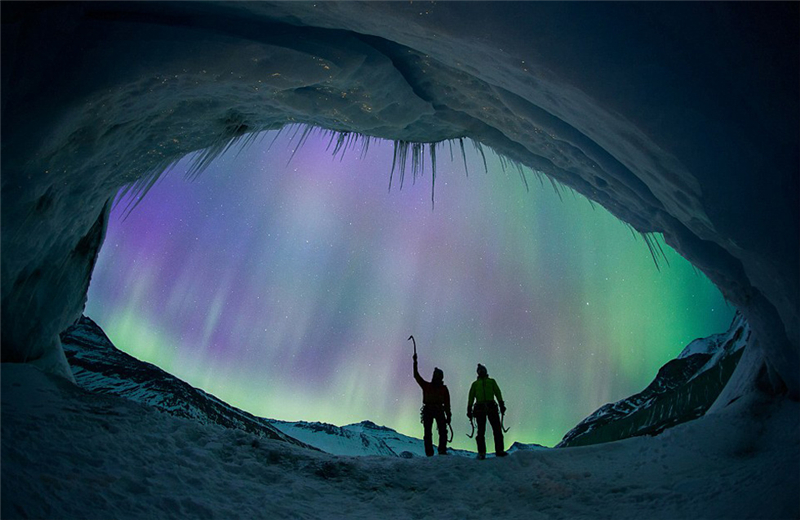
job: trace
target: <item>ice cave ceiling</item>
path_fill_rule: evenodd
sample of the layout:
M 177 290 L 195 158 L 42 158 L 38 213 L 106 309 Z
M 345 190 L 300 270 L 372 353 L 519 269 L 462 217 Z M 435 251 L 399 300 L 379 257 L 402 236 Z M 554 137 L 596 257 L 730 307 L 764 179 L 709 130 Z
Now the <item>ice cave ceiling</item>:
M 196 150 L 220 151 L 230 140 L 295 123 L 409 143 L 426 143 L 425 154 L 446 140 L 474 139 L 516 162 L 540 171 L 596 201 L 641 232 L 662 232 L 667 242 L 705 273 L 750 321 L 755 337 L 734 384 L 746 385 L 760 372 L 771 386 L 798 395 L 799 298 L 798 131 L 798 5 L 794 3 L 628 4 L 493 2 L 62 3 L 2 3 L 2 360 L 31 361 L 56 372 L 65 366 L 57 335 L 80 315 L 108 216 L 108 201 L 126 184 L 142 190 L 168 165 Z

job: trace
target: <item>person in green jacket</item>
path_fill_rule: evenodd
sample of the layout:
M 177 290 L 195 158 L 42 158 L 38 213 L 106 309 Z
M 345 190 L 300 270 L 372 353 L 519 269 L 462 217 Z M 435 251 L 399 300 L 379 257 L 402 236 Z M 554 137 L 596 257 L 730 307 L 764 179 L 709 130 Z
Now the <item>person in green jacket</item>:
M 496 456 L 501 457 L 505 456 L 503 433 L 500 417 L 498 413 L 498 402 L 500 413 L 504 414 L 506 409 L 499 387 L 494 379 L 488 377 L 488 371 L 483 365 L 477 364 L 477 380 L 472 383 L 469 393 L 467 415 L 470 420 L 475 419 L 477 423 L 477 432 L 476 439 L 479 459 L 485 459 L 486 451 L 485 435 L 487 417 L 492 427 Z

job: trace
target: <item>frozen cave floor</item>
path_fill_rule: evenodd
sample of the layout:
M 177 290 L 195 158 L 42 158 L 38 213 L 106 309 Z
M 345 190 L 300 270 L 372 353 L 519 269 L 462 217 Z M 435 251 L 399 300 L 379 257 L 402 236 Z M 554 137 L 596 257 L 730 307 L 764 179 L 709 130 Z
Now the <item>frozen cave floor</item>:
M 256 437 L 242 431 L 195 423 L 121 398 L 88 393 L 63 379 L 42 372 L 30 365 L 2 364 L 2 518 L 220 518 L 526 518 L 798 518 L 800 479 L 800 403 L 783 400 L 743 397 L 723 411 L 674 428 L 659 435 L 585 447 L 517 452 L 506 458 L 480 461 L 458 457 L 403 458 L 334 456 Z

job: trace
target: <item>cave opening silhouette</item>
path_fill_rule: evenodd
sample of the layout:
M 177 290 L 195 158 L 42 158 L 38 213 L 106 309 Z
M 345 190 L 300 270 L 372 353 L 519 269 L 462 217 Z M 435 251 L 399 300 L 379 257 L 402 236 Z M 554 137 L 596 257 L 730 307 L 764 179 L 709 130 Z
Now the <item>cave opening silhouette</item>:
M 206 150 L 204 161 L 219 155 L 230 143 L 258 132 L 297 125 L 326 128 L 340 136 L 362 135 L 404 143 L 408 160 L 420 160 L 420 147 L 468 138 L 587 197 L 642 234 L 656 234 L 712 281 L 748 322 L 753 334 L 731 379 L 704 419 L 655 439 L 615 444 L 619 447 L 680 445 L 685 455 L 699 442 L 708 475 L 722 475 L 723 487 L 702 488 L 700 501 L 718 516 L 797 516 L 797 449 L 795 412 L 800 391 L 800 201 L 800 130 L 798 5 L 793 3 L 693 4 L 622 4 L 496 3 L 291 2 L 235 3 L 62 3 L 2 3 L 2 362 L 16 387 L 4 385 L 4 450 L 13 450 L 6 433 L 29 450 L 4 451 L 4 514 L 8 496 L 26 497 L 22 484 L 7 496 L 6 482 L 25 482 L 23 470 L 8 478 L 7 454 L 28 462 L 36 439 L 15 435 L 36 425 L 33 385 L 57 402 L 71 392 L 56 377 L 73 378 L 58 336 L 80 318 L 115 196 L 124 185 L 146 190 L 168 166 L 191 153 Z M 664 515 L 690 516 L 684 504 L 670 503 Z M 760 475 L 755 485 L 743 485 L 743 467 Z M 622 496 L 632 504 L 642 496 L 622 486 Z M 583 451 L 599 457 L 616 456 L 610 449 Z M 706 426 L 720 441 L 712 446 L 702 434 Z M 557 450 L 566 461 L 579 451 Z M 646 504 L 657 504 L 659 493 L 647 495 Z M 331 482 L 342 474 L 321 472 Z M 570 486 L 548 487 L 556 495 Z M 653 491 L 666 482 L 655 476 Z

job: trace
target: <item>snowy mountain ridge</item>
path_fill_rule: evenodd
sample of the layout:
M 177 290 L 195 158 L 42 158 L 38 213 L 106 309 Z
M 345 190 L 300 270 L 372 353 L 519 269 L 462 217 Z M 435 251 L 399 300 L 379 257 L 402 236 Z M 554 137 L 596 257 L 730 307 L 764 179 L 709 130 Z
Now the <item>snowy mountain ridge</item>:
M 733 372 L 750 335 L 750 327 L 738 311 L 727 332 L 694 340 L 685 347 L 679 356 L 662 366 L 654 380 L 641 392 L 616 402 L 603 405 L 568 432 L 556 447 L 567 447 L 608 442 L 638 435 L 656 434 L 674 425 L 694 419 L 704 414 L 717 398 Z
M 88 391 L 119 396 L 155 408 L 172 415 L 192 419 L 205 424 L 212 423 L 307 447 L 312 447 L 334 455 L 361 456 L 383 456 L 409 458 L 425 456 L 422 439 L 411 437 L 367 420 L 341 427 L 321 422 L 290 422 L 258 417 L 232 406 L 149 363 L 138 360 L 116 348 L 100 327 L 88 317 L 83 317 L 61 336 L 64 349 L 78 385 Z M 515 443 L 509 452 L 544 448 L 540 445 Z M 450 454 L 472 458 L 476 454 L 470 451 L 449 449 Z
M 371 455 L 396 456 L 407 458 L 411 458 L 415 456 L 425 456 L 422 440 L 401 434 L 390 428 L 379 426 L 369 421 L 365 421 L 340 427 L 325 423 L 311 422 L 291 422 L 271 420 L 273 425 L 286 434 L 329 453 L 340 455 Z M 450 449 L 451 453 L 457 451 L 462 455 L 462 450 L 454 450 Z M 463 452 L 463 454 L 475 455 L 473 453 Z
M 115 395 L 150 406 L 172 415 L 188 418 L 204 423 L 213 423 L 230 428 L 235 428 L 264 437 L 279 440 L 306 447 L 311 447 L 286 435 L 265 420 L 230 405 L 212 395 L 192 386 L 152 364 L 137 359 L 117 349 L 99 326 L 88 317 L 82 316 L 78 322 L 61 335 L 62 344 L 77 384 L 90 392 Z
M 313 422 L 292 422 L 269 420 L 271 424 L 287 435 L 329 453 L 339 455 L 373 455 L 394 456 L 404 458 L 425 457 L 424 445 L 421 439 L 405 435 L 387 427 L 378 425 L 368 420 L 340 427 L 325 423 Z M 518 451 L 527 451 L 547 448 L 537 444 L 526 444 L 515 442 L 507 451 L 511 453 Z M 475 452 L 467 450 L 448 448 L 448 454 L 464 457 L 475 457 Z

